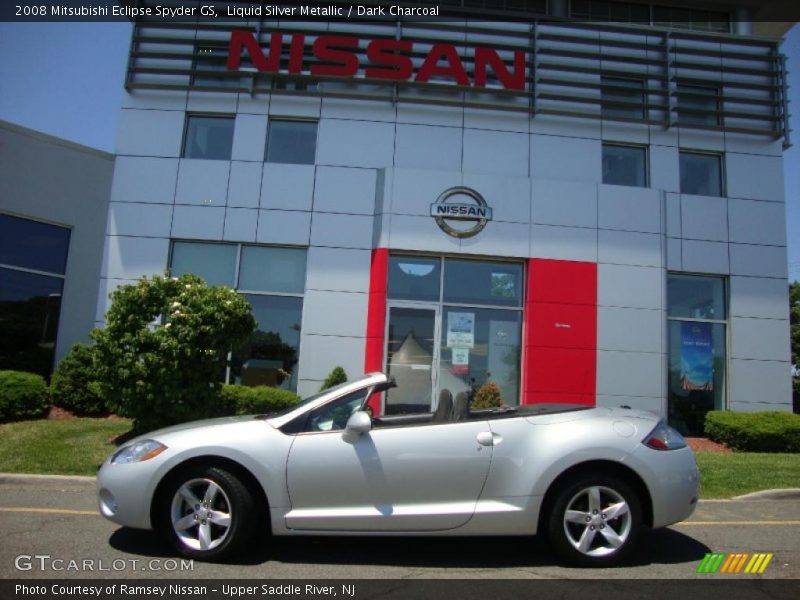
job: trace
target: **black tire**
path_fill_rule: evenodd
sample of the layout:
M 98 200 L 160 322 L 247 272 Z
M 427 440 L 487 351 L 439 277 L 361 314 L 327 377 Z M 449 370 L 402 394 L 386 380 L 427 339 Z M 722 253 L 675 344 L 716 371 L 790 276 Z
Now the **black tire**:
M 573 481 L 566 482 L 558 488 L 550 507 L 549 514 L 545 515 L 548 538 L 558 555 L 570 564 L 585 567 L 606 567 L 622 563 L 631 555 L 642 529 L 642 517 L 641 502 L 631 486 L 621 479 L 601 473 L 597 475 L 583 474 Z M 599 497 L 599 503 L 591 498 Z M 620 506 L 620 502 L 624 502 L 624 507 Z
M 160 504 L 157 509 L 157 528 L 182 556 L 203 561 L 219 561 L 234 555 L 246 546 L 255 531 L 260 530 L 256 525 L 256 501 L 249 489 L 233 474 L 219 467 L 204 467 L 200 465 L 184 469 L 171 478 L 160 498 Z M 191 504 L 188 498 L 194 498 Z

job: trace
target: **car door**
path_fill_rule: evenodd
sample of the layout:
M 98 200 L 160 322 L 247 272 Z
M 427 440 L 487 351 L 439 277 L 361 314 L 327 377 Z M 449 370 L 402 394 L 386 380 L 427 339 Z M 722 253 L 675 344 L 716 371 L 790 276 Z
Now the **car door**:
M 488 473 L 492 452 L 488 423 L 484 421 L 431 424 L 414 423 L 397 426 L 375 427 L 352 443 L 343 439 L 341 430 L 335 429 L 335 419 L 319 418 L 316 422 L 326 429 L 297 433 L 287 460 L 287 485 L 292 507 L 286 516 L 286 526 L 292 529 L 378 532 L 404 530 L 420 532 L 458 528 L 471 518 Z

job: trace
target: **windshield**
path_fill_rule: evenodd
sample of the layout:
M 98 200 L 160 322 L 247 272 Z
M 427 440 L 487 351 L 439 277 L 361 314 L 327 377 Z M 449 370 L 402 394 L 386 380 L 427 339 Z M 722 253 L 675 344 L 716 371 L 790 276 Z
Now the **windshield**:
M 273 413 L 270 413 L 270 417 L 278 417 L 286 414 L 315 401 L 323 395 L 333 392 L 352 384 L 354 383 L 352 382 L 345 382 L 321 391 L 313 395 L 307 397 L 301 400 L 296 404 L 290 406 Z

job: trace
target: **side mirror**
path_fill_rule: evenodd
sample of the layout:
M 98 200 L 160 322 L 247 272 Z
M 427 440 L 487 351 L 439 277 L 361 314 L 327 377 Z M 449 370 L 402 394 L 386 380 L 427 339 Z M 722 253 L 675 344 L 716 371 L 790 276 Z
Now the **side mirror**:
M 371 430 L 372 422 L 371 417 L 365 411 L 357 411 L 349 417 L 341 438 L 348 443 L 355 443 L 363 433 L 365 433 Z

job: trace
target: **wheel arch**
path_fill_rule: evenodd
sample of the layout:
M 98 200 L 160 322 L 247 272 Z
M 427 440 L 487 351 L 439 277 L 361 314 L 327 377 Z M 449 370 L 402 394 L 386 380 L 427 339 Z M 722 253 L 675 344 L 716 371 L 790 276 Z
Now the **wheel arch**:
M 572 478 L 585 474 L 596 474 L 601 473 L 617 477 L 632 487 L 640 500 L 642 511 L 642 523 L 648 527 L 653 527 L 653 502 L 648 488 L 644 481 L 638 473 L 627 465 L 608 460 L 592 460 L 579 463 L 571 466 L 559 474 L 549 485 L 542 501 L 538 521 L 537 531 L 545 531 L 546 525 L 546 520 L 549 516 L 559 490 L 564 485 Z
M 236 476 L 254 495 L 257 505 L 264 509 L 264 525 L 267 530 L 271 529 L 270 506 L 266 491 L 253 473 L 246 467 L 240 463 L 230 458 L 214 455 L 203 455 L 190 458 L 175 465 L 166 472 L 157 485 L 152 497 L 150 508 L 150 523 L 155 530 L 158 523 L 158 508 L 164 500 L 164 496 L 170 483 L 182 470 L 196 466 L 221 468 Z

